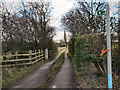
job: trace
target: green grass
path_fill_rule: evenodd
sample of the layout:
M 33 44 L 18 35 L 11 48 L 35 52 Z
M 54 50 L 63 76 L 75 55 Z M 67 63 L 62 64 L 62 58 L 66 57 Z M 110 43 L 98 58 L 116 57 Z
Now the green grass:
M 86 79 L 82 77 L 79 77 L 79 73 L 75 64 L 74 56 L 72 55 L 68 52 L 67 54 L 70 59 L 71 59 L 73 66 L 75 74 L 75 78 L 76 84 L 78 80 L 81 79 L 79 80 L 84 81 Z M 79 78 L 79 79 L 78 79 L 78 78 Z
M 68 54 L 68 56 L 71 58 L 72 62 L 75 72 L 75 80 L 76 82 L 79 86 L 80 88 L 82 85 L 82 88 L 88 88 L 86 85 L 85 87 L 86 83 L 89 83 L 93 85 L 94 87 L 94 85 L 97 86 L 98 84 L 98 83 L 105 88 L 107 83 L 106 80 L 107 82 L 107 78 L 99 75 L 98 76 L 96 72 L 97 72 L 96 68 L 92 66 L 94 64 L 90 64 L 90 65 L 86 63 L 82 63 L 84 64 L 81 66 L 79 71 L 78 71 L 76 66 L 75 63 L 74 57 L 70 55 L 69 51 Z
M 45 61 L 41 61 L 31 66 L 27 67 L 19 68 L 15 67 L 13 68 L 9 68 L 3 69 L 3 73 L 4 73 L 6 70 L 7 74 L 6 76 L 3 75 L 2 82 L 2 86 L 5 87 L 10 84 L 14 82 L 24 76 L 28 74 L 36 69 L 41 65 L 49 61 L 45 60 Z M 5 71 L 4 72 L 4 70 L 5 70 Z
M 28 67 L 26 66 L 19 68 L 20 67 L 9 68 L 5 68 L 1 71 L 3 71 L 2 82 L 2 86 L 5 87 L 9 86 L 10 85 L 16 81 L 17 80 L 18 80 L 23 77 L 27 75 L 36 69 L 43 64 L 55 58 L 56 56 L 59 52 L 58 52 L 54 54 L 53 54 L 51 58 L 48 59 L 50 60 L 47 60 L 41 61 L 33 65 Z
M 61 51 L 60 51 L 58 52 L 57 52 L 51 56 L 49 60 L 51 60 L 55 58 Z
M 67 53 L 68 57 L 72 60 L 73 67 L 75 71 L 76 74 L 78 72 L 75 64 L 74 56 L 72 56 L 69 52 Z
M 49 74 L 48 74 L 47 78 L 47 82 L 45 83 L 43 83 L 45 84 L 37 88 L 47 88 L 47 87 L 51 81 L 55 78 L 56 75 L 59 71 L 61 67 L 64 62 L 64 57 L 65 51 L 64 51 L 59 58 L 52 67 Z
M 28 67 L 26 66 L 22 68 L 15 67 L 13 68 L 4 68 L 3 71 L 2 81 L 2 85 L 3 87 L 7 87 L 9 84 L 13 83 L 17 80 L 26 75 L 28 75 L 28 74 L 36 69 L 41 65 L 55 58 L 58 53 L 58 52 L 55 54 L 50 58 L 48 59 L 50 60 L 47 60 L 41 61 L 33 65 Z
M 2 72 L 3 70 L 2 81 L 2 85 L 3 87 L 7 87 L 13 83 L 17 80 L 18 80 L 23 77 L 27 75 L 36 69 L 43 64 L 55 58 L 56 56 L 59 52 L 56 53 L 51 56 L 52 57 L 48 59 L 50 60 L 47 60 L 41 61 L 33 65 L 28 67 L 26 66 L 19 68 L 20 67 L 8 68 L 3 68 L 3 69 Z

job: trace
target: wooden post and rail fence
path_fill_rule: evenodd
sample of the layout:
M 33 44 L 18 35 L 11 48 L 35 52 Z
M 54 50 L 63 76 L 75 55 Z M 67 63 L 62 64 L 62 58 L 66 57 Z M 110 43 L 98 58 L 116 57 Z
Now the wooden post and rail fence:
M 15 54 L 2 55 L 2 61 L 0 61 L 0 68 L 3 67 L 11 67 L 18 66 L 31 65 L 35 64 L 35 63 L 40 61 L 47 60 L 50 56 L 51 58 L 51 50 L 47 50 L 47 48 L 45 51 L 41 50 L 34 50 L 36 51 L 28 50 L 30 51 L 26 54 L 21 54 L 16 51 Z M 8 56 L 9 58 L 10 59 L 7 58 Z

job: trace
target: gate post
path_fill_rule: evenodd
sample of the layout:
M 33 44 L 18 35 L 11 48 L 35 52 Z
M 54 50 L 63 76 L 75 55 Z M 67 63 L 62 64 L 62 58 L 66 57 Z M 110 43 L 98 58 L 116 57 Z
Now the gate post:
M 48 49 L 45 49 L 45 59 L 48 60 Z

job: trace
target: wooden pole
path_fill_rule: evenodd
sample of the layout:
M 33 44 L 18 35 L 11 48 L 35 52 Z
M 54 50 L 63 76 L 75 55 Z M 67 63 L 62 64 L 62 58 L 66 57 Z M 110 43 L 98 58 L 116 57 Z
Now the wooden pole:
M 38 59 L 40 59 L 40 50 L 38 50 L 39 54 L 38 53 L 39 57 Z
M 16 59 L 18 59 L 18 53 L 19 52 L 15 51 Z
M 44 59 L 43 60 L 44 55 L 43 50 L 41 50 L 42 62 Z
M 29 57 L 31 65 L 32 63 L 32 50 L 29 50 L 29 55 L 30 53 Z
M 36 56 L 37 58 L 37 51 L 35 49 L 35 58 Z M 38 59 L 36 58 L 36 60 L 35 61 Z

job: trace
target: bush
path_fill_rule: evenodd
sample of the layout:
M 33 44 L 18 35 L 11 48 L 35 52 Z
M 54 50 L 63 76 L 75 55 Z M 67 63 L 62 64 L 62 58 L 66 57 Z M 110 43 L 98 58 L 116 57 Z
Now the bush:
M 75 38 L 73 37 L 72 36 L 68 44 L 69 53 L 73 56 L 74 54 L 74 46 Z
M 83 63 L 86 63 L 90 65 L 89 63 L 93 63 L 96 68 L 101 75 L 106 76 L 107 72 L 107 53 L 105 53 L 102 57 L 100 56 L 102 48 L 103 49 L 107 49 L 106 44 L 106 38 L 105 40 L 106 36 L 103 34 L 98 34 L 92 33 L 94 34 L 89 34 L 82 36 L 78 36 L 75 38 L 74 47 L 74 60 L 76 68 L 79 72 L 81 65 L 83 65 Z M 113 81 L 116 81 L 112 84 L 114 84 L 118 86 L 120 86 L 120 78 L 119 80 L 120 72 L 120 61 L 118 53 L 117 54 L 118 48 L 118 44 L 114 42 L 112 42 L 112 69 L 113 77 Z M 114 41 L 113 39 L 112 41 Z M 70 47 L 69 49 L 71 49 Z
M 81 68 L 82 63 L 86 63 L 90 64 L 92 61 L 94 63 L 96 67 L 99 71 L 101 74 L 105 74 L 101 72 L 105 72 L 105 70 L 103 64 L 105 62 L 102 62 L 106 60 L 104 60 L 104 56 L 102 57 L 100 57 L 100 53 L 98 52 L 99 50 L 99 48 L 97 48 L 99 43 L 97 41 L 97 36 L 93 35 L 94 36 L 90 35 L 86 35 L 88 36 L 77 36 L 75 40 L 75 47 L 74 45 L 75 49 L 75 55 L 74 53 L 75 62 L 77 70 L 79 70 L 80 66 Z
M 87 41 L 84 37 L 78 36 L 77 38 L 76 36 L 75 43 L 75 55 L 74 53 L 76 68 L 77 66 L 77 70 L 79 70 L 79 68 L 82 64 L 82 63 L 87 61 L 87 63 L 90 59 L 89 60 L 90 56 L 87 52 L 88 50 L 89 45 L 88 47 L 88 42 Z

